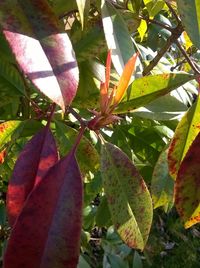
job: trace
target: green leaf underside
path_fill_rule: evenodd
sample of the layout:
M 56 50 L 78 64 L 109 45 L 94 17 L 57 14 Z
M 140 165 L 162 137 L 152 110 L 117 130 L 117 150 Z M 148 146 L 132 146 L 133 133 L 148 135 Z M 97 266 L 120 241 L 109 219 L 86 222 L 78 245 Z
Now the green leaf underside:
M 131 85 L 131 88 L 127 92 L 121 103 L 119 104 L 117 110 L 116 108 L 116 112 L 121 113 L 122 113 L 133 110 L 137 108 L 145 105 L 149 103 L 159 97 L 164 95 L 177 88 L 181 86 L 187 82 L 195 78 L 194 76 L 187 74 L 180 73 L 176 74 L 172 73 L 168 73 L 164 74 L 152 75 L 136 79 Z
M 129 247 L 136 248 L 143 250 L 149 235 L 152 219 L 152 203 L 150 195 L 144 181 L 132 163 L 124 153 L 117 147 L 109 143 L 103 143 L 101 151 L 101 169 L 103 180 L 104 189 L 106 194 L 111 214 L 112 220 L 116 228 L 122 239 Z
M 195 224 L 200 222 L 200 175 L 199 177 L 200 171 L 200 132 L 194 140 L 180 166 L 175 184 L 175 202 L 177 210 L 185 225 L 185 228 L 188 228 Z
M 185 0 L 177 0 L 178 9 L 181 16 L 181 19 L 184 26 L 190 38 L 194 45 L 198 48 L 200 48 L 200 1 L 198 0 L 189 0 L 191 1 Z
M 174 182 L 170 176 L 169 174 L 167 158 L 167 152 L 166 150 L 161 153 L 161 154 L 154 168 L 151 184 L 151 191 L 154 207 L 155 208 L 162 206 L 166 207 L 169 203 L 173 202 L 173 196 Z
M 200 99 L 199 95 L 196 101 L 193 105 L 187 112 L 181 120 L 176 128 L 174 136 L 170 144 L 169 149 L 168 155 L 169 169 L 170 174 L 175 180 L 180 166 L 180 164 L 187 152 L 190 146 L 199 132 L 200 128 Z

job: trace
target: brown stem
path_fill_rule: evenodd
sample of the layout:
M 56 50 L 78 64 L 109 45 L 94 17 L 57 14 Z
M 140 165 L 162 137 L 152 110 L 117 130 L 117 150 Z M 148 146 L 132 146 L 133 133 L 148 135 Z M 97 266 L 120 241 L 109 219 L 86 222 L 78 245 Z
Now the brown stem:
M 180 19 L 176 13 L 174 9 L 168 1 L 166 0 L 166 2 L 165 0 L 166 4 L 174 17 L 178 23 L 179 24 L 180 23 Z
M 74 154 L 75 154 L 78 146 L 80 142 L 86 128 L 86 126 L 81 126 L 79 133 L 73 146 L 71 150 L 71 153 Z
M 46 127 L 49 128 L 51 121 L 53 117 L 55 111 L 56 105 L 54 102 L 51 106 L 51 111 L 49 116 L 48 119 Z
M 179 38 L 183 31 L 183 28 L 181 24 L 179 23 L 177 27 L 173 29 L 171 36 L 168 39 L 166 43 L 158 52 L 156 56 L 150 63 L 143 71 L 143 76 L 144 76 L 148 75 L 151 71 L 156 65 L 168 50 L 171 46 L 173 42 L 174 44 L 178 38 Z
M 148 23 L 152 23 L 157 25 L 161 27 L 166 29 L 167 30 L 171 32 L 173 31 L 173 27 L 172 27 L 168 25 L 158 21 L 154 19 L 150 19 L 149 17 L 146 17 L 142 15 L 139 15 L 139 18 L 144 20 Z
M 177 39 L 175 42 L 177 46 L 187 61 L 188 63 L 191 67 L 194 72 L 199 75 L 200 74 L 200 70 L 198 69 L 190 58 L 186 51 L 184 49 L 181 45 Z
M 68 108 L 69 113 L 70 113 L 78 120 L 76 121 L 80 121 L 79 122 L 83 128 L 84 125 L 86 127 L 87 126 L 87 122 L 84 120 L 82 118 L 73 108 L 69 107 Z

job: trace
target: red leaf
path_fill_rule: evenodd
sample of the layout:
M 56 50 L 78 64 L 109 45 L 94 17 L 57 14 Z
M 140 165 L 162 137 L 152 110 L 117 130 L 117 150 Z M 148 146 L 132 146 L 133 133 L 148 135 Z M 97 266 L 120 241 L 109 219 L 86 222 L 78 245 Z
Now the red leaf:
M 60 106 L 64 110 L 66 105 L 70 104 L 76 94 L 78 83 L 78 71 L 77 64 L 72 47 L 71 43 L 66 33 L 60 29 L 60 24 L 58 20 L 48 4 L 46 0 L 8 1 L 2 1 L 1 2 L 0 20 L 5 36 L 9 43 L 18 63 L 23 71 L 39 90 Z
M 200 222 L 200 132 L 193 142 L 183 160 L 180 166 L 177 177 L 175 183 L 175 202 L 177 210 L 185 225 L 185 228 L 188 228 L 195 224 Z
M 4 261 L 4 268 L 20 268 L 24 267 L 31 268 L 56 268 L 64 268 L 68 267 L 73 268 L 77 267 L 80 247 L 79 249 L 81 229 L 82 201 L 82 182 L 80 173 L 73 151 L 71 151 L 68 155 L 51 168 L 45 176 L 31 193 L 28 198 L 22 211 L 12 231 L 8 243 Z
M 49 128 L 45 127 L 32 138 L 26 145 L 20 155 L 15 165 L 12 177 L 10 178 L 7 194 L 7 205 L 8 217 L 10 225 L 13 226 L 22 208 L 27 197 L 30 193 L 35 185 L 39 182 L 51 166 L 53 166 L 58 160 L 58 155 L 55 141 L 53 136 Z

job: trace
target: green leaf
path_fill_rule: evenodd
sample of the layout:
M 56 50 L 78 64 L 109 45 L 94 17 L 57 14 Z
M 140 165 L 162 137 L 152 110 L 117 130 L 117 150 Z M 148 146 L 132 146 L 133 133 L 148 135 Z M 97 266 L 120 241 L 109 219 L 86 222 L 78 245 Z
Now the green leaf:
M 180 166 L 180 164 L 187 152 L 190 146 L 195 138 L 199 132 L 200 128 L 200 97 L 198 96 L 197 100 L 184 116 L 176 128 L 174 136 L 170 144 L 168 155 L 169 169 L 170 174 L 175 180 Z
M 100 205 L 98 207 L 96 215 L 96 223 L 98 227 L 103 227 L 108 226 L 108 225 L 110 222 L 111 216 L 110 211 L 108 207 L 108 204 L 106 196 L 103 196 L 101 200 Z
M 151 18 L 155 16 L 157 13 L 161 11 L 164 6 L 165 2 L 162 0 L 144 0 L 144 2 L 148 11 L 149 15 Z
M 78 8 L 81 22 L 82 26 L 82 30 L 84 28 L 86 20 L 87 20 L 87 18 L 89 11 L 90 4 L 90 0 L 76 0 L 76 1 Z
M 89 108 L 94 109 L 94 107 L 98 107 L 99 99 L 99 90 L 97 87 L 96 82 L 97 82 L 92 72 L 90 62 L 86 61 L 84 61 L 79 64 L 80 77 L 79 78 L 79 85 L 76 97 L 75 98 L 73 103 L 75 107 L 89 109 Z
M 90 59 L 91 55 L 98 55 L 101 53 L 106 51 L 107 49 L 107 47 L 105 43 L 104 33 L 102 28 L 101 25 L 97 24 L 92 27 L 85 33 L 84 31 L 83 35 L 84 34 L 81 38 L 81 39 L 77 41 L 74 45 L 74 49 L 76 54 L 77 59 L 78 57 L 78 62 L 83 61 Z
M 178 9 L 181 17 L 182 22 L 190 38 L 194 45 L 198 48 L 200 48 L 200 1 L 198 0 L 189 0 L 191 1 L 185 0 L 177 0 Z
M 125 65 L 128 60 L 132 57 L 135 52 L 134 46 L 127 28 L 126 24 L 120 14 L 113 6 L 113 5 L 108 2 L 104 0 L 102 0 L 102 14 L 103 26 L 106 40 L 108 48 L 113 50 L 112 51 L 112 61 L 116 70 L 117 71 L 119 75 L 121 75 Z
M 146 118 L 154 120 L 173 120 L 182 117 L 183 113 L 185 113 L 185 111 L 189 108 L 185 105 L 179 100 L 173 96 L 172 96 L 168 94 L 167 95 L 160 97 L 148 104 L 143 107 L 139 108 L 134 111 L 134 115 L 136 115 L 142 118 Z
M 91 268 L 91 267 L 87 262 L 81 254 L 79 257 L 79 262 L 77 268 Z
M 161 154 L 154 168 L 151 185 L 151 191 L 154 207 L 155 208 L 162 206 L 166 206 L 171 203 L 173 202 L 173 196 L 174 182 L 172 178 L 170 177 L 168 167 L 167 155 L 167 151 L 166 150 L 161 153 Z
M 175 202 L 177 210 L 181 218 L 184 222 L 186 228 L 188 228 L 195 224 L 200 222 L 200 175 L 199 177 L 200 171 L 200 132 L 196 137 L 186 154 L 180 166 L 175 184 Z
M 149 103 L 157 98 L 166 94 L 182 85 L 191 80 L 196 78 L 193 76 L 188 74 L 178 73 L 177 74 L 171 73 L 167 73 L 165 74 L 160 74 L 147 76 L 140 78 L 136 79 L 131 85 L 131 87 L 130 91 L 128 91 L 126 95 L 120 104 L 119 104 L 117 110 L 116 108 L 117 113 L 123 113 L 129 111 L 131 111 L 137 108 L 145 105 Z
M 132 268 L 143 268 L 142 260 L 141 257 L 137 251 L 135 251 L 133 260 L 133 264 Z
M 19 72 L 16 67 L 12 64 L 6 61 L 1 58 L 0 61 L 0 76 L 2 81 L 2 78 L 6 80 L 9 85 L 10 83 L 8 92 L 8 94 L 11 89 L 15 94 L 19 95 L 24 94 L 25 94 L 25 90 L 23 80 Z M 17 89 L 17 93 L 16 91 Z
M 107 142 L 102 144 L 101 153 L 101 169 L 104 188 L 107 198 L 111 214 L 112 220 L 118 232 L 122 239 L 129 247 L 143 250 L 149 235 L 152 219 L 152 203 L 150 195 L 144 181 L 133 164 L 123 152 L 117 147 Z
M 88 139 L 84 136 L 83 136 L 77 150 L 77 154 L 76 154 L 81 171 L 84 174 L 90 172 L 88 171 L 95 172 L 99 167 L 99 155 L 97 151 Z M 74 143 L 78 134 L 78 131 L 66 125 L 61 122 L 56 121 L 56 134 L 60 149 L 61 153 L 61 155 L 65 155 L 70 150 Z
M 131 0 L 132 7 L 134 11 L 138 14 L 139 14 L 139 11 L 141 7 L 142 0 Z

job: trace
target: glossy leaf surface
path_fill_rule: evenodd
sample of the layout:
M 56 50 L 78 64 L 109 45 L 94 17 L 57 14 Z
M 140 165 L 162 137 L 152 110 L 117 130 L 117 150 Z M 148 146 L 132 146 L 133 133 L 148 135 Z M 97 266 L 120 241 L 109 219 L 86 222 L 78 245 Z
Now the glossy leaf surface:
M 117 147 L 109 143 L 103 143 L 101 151 L 101 169 L 103 180 L 104 189 L 106 194 L 111 214 L 112 220 L 116 228 L 122 239 L 129 247 L 136 248 L 143 250 L 149 235 L 152 219 L 152 203 L 150 195 L 145 183 L 133 164 L 123 152 Z
M 177 210 L 180 216 L 185 224 L 185 228 L 188 228 L 197 223 L 200 222 L 200 175 L 199 177 L 200 171 L 200 132 L 196 137 L 185 156 L 180 166 L 175 184 L 175 202 Z
M 112 51 L 112 61 L 116 70 L 120 76 L 122 74 L 125 64 L 132 56 L 135 52 L 135 50 L 126 25 L 123 19 L 118 11 L 114 8 L 112 4 L 104 0 L 101 1 L 102 5 L 102 16 L 104 32 L 108 48 L 113 50 Z
M 30 194 L 16 223 L 12 231 L 8 243 L 4 261 L 4 268 L 17 268 L 26 267 L 33 268 L 37 267 L 44 268 L 53 268 L 57 267 L 62 268 L 69 267 L 73 268 L 77 267 L 79 252 L 79 245 L 81 230 L 82 200 L 82 182 L 79 169 L 73 152 L 70 152 L 66 157 L 61 160 L 49 170 L 45 176 Z M 26 254 L 23 253 L 26 248 Z
M 179 123 L 175 131 L 175 133 L 170 145 L 168 154 L 169 170 L 170 174 L 175 180 L 180 166 L 180 164 L 187 152 L 190 146 L 199 132 L 200 128 L 200 100 L 199 95 L 196 101 L 193 105 L 187 112 Z
M 7 194 L 7 206 L 8 216 L 9 222 L 12 227 L 16 220 L 16 219 L 21 211 L 28 196 L 33 189 L 40 181 L 44 176 L 48 169 L 56 163 L 58 159 L 58 155 L 55 141 L 53 136 L 49 128 L 45 127 L 38 133 L 27 143 L 22 151 L 19 156 L 15 165 L 11 179 L 10 178 Z
M 191 1 L 183 0 L 177 0 L 178 9 L 181 16 L 182 22 L 190 38 L 194 45 L 198 48 L 200 48 L 200 1 L 198 0 L 189 0 Z
M 61 106 L 64 111 L 65 105 L 69 105 L 73 99 L 76 93 L 78 82 L 78 70 L 76 61 L 70 41 L 66 33 L 60 30 L 59 22 L 46 1 L 34 1 L 30 0 L 24 1 L 7 1 L 1 0 L 0 22 L 5 36 L 9 43 L 19 65 L 26 76 L 34 83 L 37 88 L 54 102 Z
M 172 178 L 170 177 L 168 167 L 167 155 L 167 151 L 163 151 L 160 156 L 154 168 L 154 170 L 152 176 L 151 187 L 151 191 L 153 202 L 154 208 L 161 207 L 159 206 L 164 206 L 165 208 L 169 205 L 173 203 L 173 196 L 174 182 Z
M 149 103 L 157 98 L 166 94 L 182 85 L 191 80 L 195 78 L 194 76 L 187 74 L 179 74 L 168 73 L 164 74 L 152 75 L 136 79 L 131 85 L 130 93 L 129 90 L 120 104 L 119 104 L 117 109 L 116 110 L 116 111 L 121 113 L 133 110 L 137 108 L 145 105 Z

